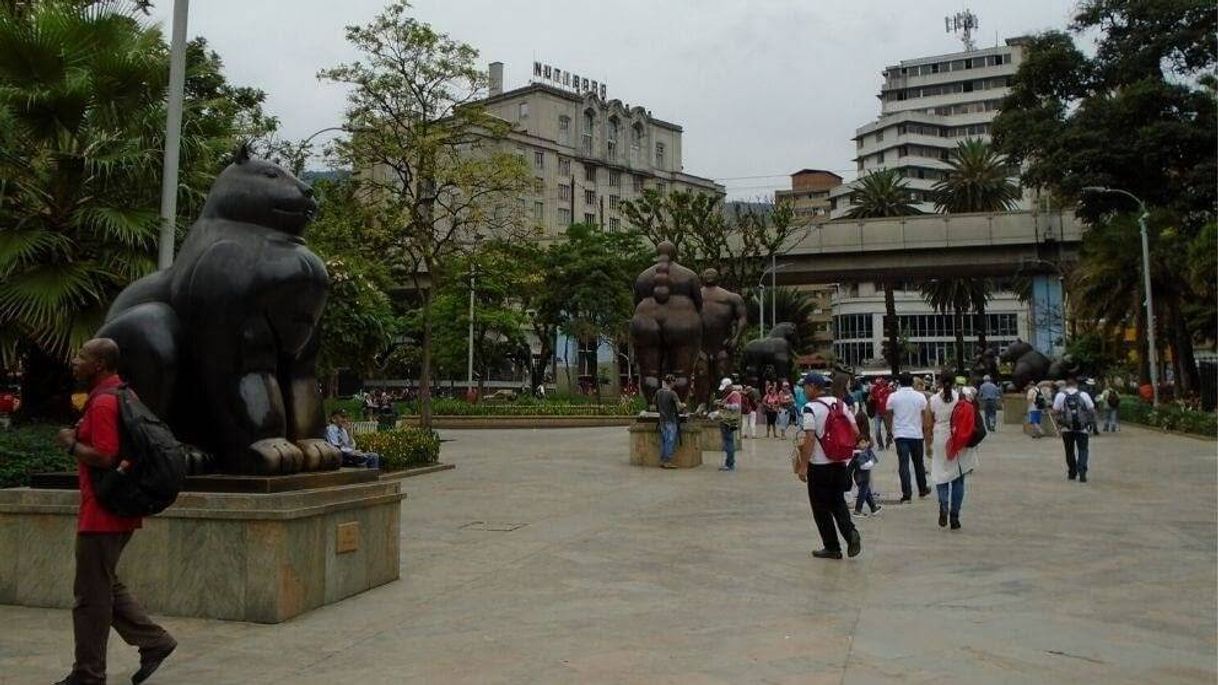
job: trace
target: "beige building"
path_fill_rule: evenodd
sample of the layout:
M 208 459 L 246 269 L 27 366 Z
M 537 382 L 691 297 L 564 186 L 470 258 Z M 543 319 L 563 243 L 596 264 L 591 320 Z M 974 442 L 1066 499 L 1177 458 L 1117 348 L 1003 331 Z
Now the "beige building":
M 814 169 L 803 169 L 791 174 L 791 190 L 776 190 L 774 199 L 775 204 L 788 203 L 792 206 L 797 218 L 801 223 L 805 222 L 818 223 L 829 220 L 831 207 L 830 191 L 844 183 L 842 177 L 830 171 Z
M 682 126 L 656 118 L 642 106 L 631 106 L 616 99 L 605 100 L 594 88 L 582 93 L 539 81 L 505 92 L 503 63 L 490 64 L 490 90 L 483 104 L 491 114 L 515 124 L 508 143 L 529 162 L 538 181 L 536 194 L 521 199 L 536 225 L 539 238 L 559 237 L 571 223 L 593 223 L 616 229 L 626 222 L 619 203 L 640 197 L 646 188 L 663 192 L 679 190 L 725 195 L 724 187 L 710 179 L 684 173 L 682 157 Z

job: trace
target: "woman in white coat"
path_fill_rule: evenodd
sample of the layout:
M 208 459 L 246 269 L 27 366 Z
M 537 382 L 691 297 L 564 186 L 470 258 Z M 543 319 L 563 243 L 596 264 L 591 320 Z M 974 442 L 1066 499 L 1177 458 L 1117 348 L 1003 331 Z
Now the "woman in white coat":
M 961 440 L 952 441 L 952 415 L 958 403 L 966 401 L 959 391 L 953 389 L 954 380 L 951 374 L 945 372 L 941 377 L 941 391 L 936 393 L 930 398 L 927 411 L 932 415 L 934 421 L 933 434 L 934 449 L 932 459 L 931 477 L 936 486 L 940 505 L 938 522 L 940 527 L 947 527 L 950 518 L 951 530 L 960 529 L 960 512 L 965 490 L 965 476 L 975 470 L 978 462 L 975 449 L 959 444 Z

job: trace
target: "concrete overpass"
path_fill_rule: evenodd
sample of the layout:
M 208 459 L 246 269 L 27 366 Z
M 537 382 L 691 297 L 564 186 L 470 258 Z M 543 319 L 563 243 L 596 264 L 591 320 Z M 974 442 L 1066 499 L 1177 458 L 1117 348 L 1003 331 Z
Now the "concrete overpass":
M 777 278 L 780 285 L 864 281 L 880 281 L 890 278 L 917 280 L 939 277 L 947 273 L 981 277 L 1001 277 L 1019 274 L 1055 274 L 1076 260 L 1084 226 L 1071 212 L 1016 211 L 1012 212 L 965 214 L 934 214 L 863 220 L 839 220 L 811 226 L 796 233 L 778 259 L 780 266 Z

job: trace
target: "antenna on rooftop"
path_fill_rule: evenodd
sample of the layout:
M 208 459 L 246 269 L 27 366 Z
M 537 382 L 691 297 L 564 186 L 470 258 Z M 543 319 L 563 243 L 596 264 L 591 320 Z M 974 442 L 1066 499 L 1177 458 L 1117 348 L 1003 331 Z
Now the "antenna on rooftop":
M 960 32 L 966 51 L 974 51 L 976 48 L 973 38 L 972 32 L 979 27 L 978 17 L 969 10 L 966 9 L 951 16 L 945 17 L 945 27 L 947 33 Z

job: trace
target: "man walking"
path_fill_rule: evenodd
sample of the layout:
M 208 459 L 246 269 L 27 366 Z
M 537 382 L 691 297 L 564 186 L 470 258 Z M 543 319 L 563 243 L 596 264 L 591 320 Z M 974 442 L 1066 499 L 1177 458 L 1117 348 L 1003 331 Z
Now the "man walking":
M 993 382 L 990 375 L 984 375 L 982 383 L 978 389 L 978 396 L 984 415 L 986 427 L 989 432 L 996 432 L 996 414 L 1002 395 L 1001 389 Z
M 119 401 L 114 391 L 122 382 L 117 373 L 119 350 L 114 340 L 101 338 L 87 341 L 71 362 L 73 376 L 90 388 L 83 417 L 75 429 L 65 428 L 57 434 L 55 442 L 77 460 L 80 502 L 75 550 L 75 566 L 73 621 L 75 644 L 75 662 L 71 673 L 56 685 L 105 685 L 107 641 L 112 626 L 128 644 L 139 648 L 140 666 L 131 681 L 137 684 L 144 682 L 176 648 L 177 643 L 167 632 L 149 618 L 138 602 L 117 578 L 116 569 L 120 556 L 132 533 L 142 525 L 141 517 L 120 517 L 104 509 L 94 495 L 90 469 L 119 468 L 120 440 Z
M 912 498 L 912 491 L 909 470 L 911 460 L 920 498 L 926 497 L 931 491 L 927 484 L 923 450 L 924 442 L 923 426 L 925 413 L 927 409 L 927 400 L 924 395 L 913 388 L 913 377 L 909 372 L 902 372 L 899 377 L 900 388 L 887 397 L 887 414 L 892 426 L 892 434 L 895 439 L 898 461 L 898 474 L 900 479 L 902 495 L 900 503 L 910 502 Z
M 1071 375 L 1064 389 L 1057 393 L 1051 407 L 1064 443 L 1068 479 L 1073 480 L 1077 477 L 1079 482 L 1086 483 L 1089 458 L 1089 436 L 1090 424 L 1094 422 L 1095 406 L 1091 397 L 1086 392 L 1079 390 L 1077 379 Z
M 660 448 L 660 467 L 666 469 L 674 469 L 678 467 L 672 462 L 677 446 L 679 435 L 679 420 L 680 402 L 676 393 L 672 390 L 672 386 L 675 381 L 675 375 L 669 374 L 664 377 L 660 389 L 656 391 L 654 398 L 659 416 Z
M 815 558 L 842 559 L 841 543 L 837 532 L 847 541 L 847 555 L 854 558 L 862 551 L 861 537 L 853 522 L 843 494 L 850 489 L 849 461 L 834 462 L 828 459 L 821 444 L 832 407 L 840 400 L 828 394 L 829 380 L 818 373 L 808 373 L 802 380 L 809 401 L 802 410 L 803 439 L 800 443 L 799 456 L 794 465 L 794 471 L 801 482 L 807 483 L 809 499 L 813 517 L 824 547 L 811 553 Z

